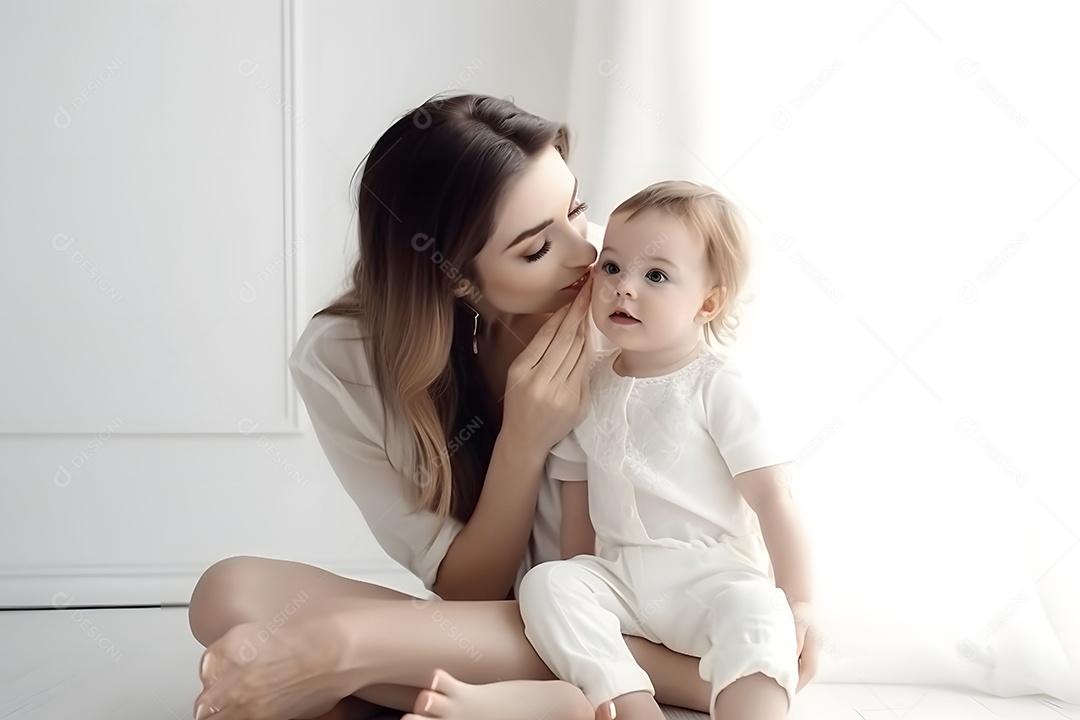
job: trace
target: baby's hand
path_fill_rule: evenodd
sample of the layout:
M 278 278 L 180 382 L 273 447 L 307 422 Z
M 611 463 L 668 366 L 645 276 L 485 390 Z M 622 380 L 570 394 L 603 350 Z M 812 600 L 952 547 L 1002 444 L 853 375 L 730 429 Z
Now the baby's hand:
M 797 635 L 797 652 L 799 667 L 799 678 L 796 690 L 797 693 L 811 680 L 816 673 L 821 644 L 819 632 L 814 621 L 813 611 L 811 603 L 803 601 L 796 601 L 789 604 L 794 616 Z

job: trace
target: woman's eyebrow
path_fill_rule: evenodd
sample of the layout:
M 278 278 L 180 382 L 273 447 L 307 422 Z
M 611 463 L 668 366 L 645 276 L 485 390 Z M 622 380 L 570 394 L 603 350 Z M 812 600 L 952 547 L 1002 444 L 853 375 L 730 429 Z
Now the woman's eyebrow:
M 554 222 L 553 219 L 548 219 L 534 227 L 524 231 L 515 238 L 506 248 L 508 250 L 523 241 L 537 234 L 549 226 Z M 577 176 L 574 176 L 574 187 L 568 207 L 568 213 L 572 210 L 574 201 L 577 197 L 579 182 Z
M 518 236 L 507 246 L 507 250 L 512 248 L 524 240 L 537 234 L 555 222 L 551 219 L 549 219 L 532 228 L 525 230 Z

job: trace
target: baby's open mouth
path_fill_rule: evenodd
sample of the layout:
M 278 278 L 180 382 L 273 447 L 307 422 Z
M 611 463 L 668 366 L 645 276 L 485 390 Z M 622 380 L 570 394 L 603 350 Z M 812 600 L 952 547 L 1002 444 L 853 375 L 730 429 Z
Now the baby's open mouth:
M 609 317 L 612 322 L 623 324 L 632 324 L 641 322 L 639 320 L 624 310 L 615 310 Z

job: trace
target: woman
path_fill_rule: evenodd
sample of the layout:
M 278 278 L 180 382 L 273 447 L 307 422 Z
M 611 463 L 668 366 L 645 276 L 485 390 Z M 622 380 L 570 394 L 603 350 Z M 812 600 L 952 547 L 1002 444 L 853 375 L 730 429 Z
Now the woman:
M 295 562 L 249 557 L 231 557 L 208 568 L 190 599 L 191 632 L 206 648 L 199 671 L 205 688 L 196 700 L 197 718 L 342 716 L 351 694 L 367 702 L 356 709 L 369 714 L 381 706 L 473 720 L 541 717 L 556 707 L 561 717 L 591 719 L 594 711 L 577 688 L 555 680 L 525 638 L 513 591 L 526 570 L 538 562 L 559 558 L 558 501 L 543 469 L 550 448 L 574 427 L 582 411 L 594 341 L 587 310 L 590 268 L 596 257 L 567 157 L 567 129 L 492 97 L 469 95 L 433 99 L 401 118 L 377 141 L 365 162 L 358 192 L 360 254 L 349 291 L 311 320 L 290 360 L 290 368 L 330 463 L 388 554 L 415 574 L 437 598 L 421 599 Z M 653 680 L 659 701 L 707 711 L 709 688 L 697 675 L 697 660 L 633 636 L 626 644 Z M 296 597 L 304 598 L 282 622 L 271 621 Z M 424 692 L 435 676 L 445 679 L 438 696 Z M 432 673 L 442 667 L 461 683 Z

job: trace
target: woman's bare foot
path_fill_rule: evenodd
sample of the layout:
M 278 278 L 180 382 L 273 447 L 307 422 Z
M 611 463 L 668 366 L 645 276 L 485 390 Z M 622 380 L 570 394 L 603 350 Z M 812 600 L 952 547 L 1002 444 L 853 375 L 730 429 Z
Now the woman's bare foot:
M 418 695 L 413 714 L 405 714 L 401 720 L 423 720 L 428 717 L 443 720 L 534 720 L 545 717 L 556 717 L 568 720 L 593 720 L 594 715 L 592 707 L 578 689 L 566 683 L 555 681 L 508 681 L 479 685 L 464 683 L 442 670 L 436 670 L 429 690 L 423 690 Z
M 337 659 L 332 629 L 295 614 L 287 623 L 271 633 L 258 623 L 245 623 L 233 627 L 205 650 L 199 671 L 204 689 L 195 700 L 194 713 L 197 720 L 214 716 L 214 720 L 255 717 L 277 720 L 317 718 L 333 711 L 341 699 L 351 695 L 352 690 L 334 670 Z

